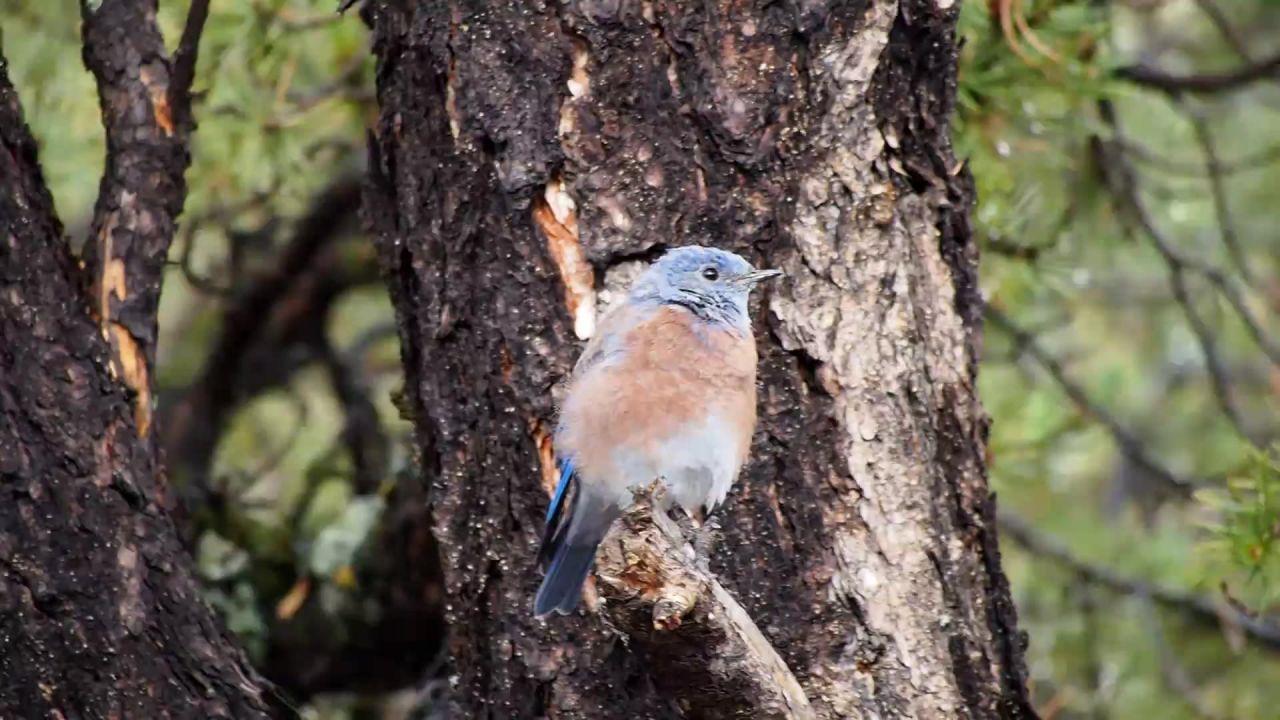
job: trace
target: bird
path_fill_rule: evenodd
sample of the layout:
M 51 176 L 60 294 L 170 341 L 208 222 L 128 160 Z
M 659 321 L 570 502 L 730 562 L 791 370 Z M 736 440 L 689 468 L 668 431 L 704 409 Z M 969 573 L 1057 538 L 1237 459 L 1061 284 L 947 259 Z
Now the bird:
M 547 511 L 538 561 L 546 569 L 534 602 L 535 617 L 574 612 L 599 546 L 614 521 L 634 502 L 634 492 L 661 480 L 670 499 L 692 518 L 703 519 L 723 502 L 747 459 L 756 420 L 757 351 L 748 310 L 748 296 L 760 282 L 782 275 L 780 270 L 758 269 L 737 254 L 711 247 L 682 246 L 667 251 L 638 276 L 625 298 L 604 317 L 571 371 L 552 438 L 560 476 Z

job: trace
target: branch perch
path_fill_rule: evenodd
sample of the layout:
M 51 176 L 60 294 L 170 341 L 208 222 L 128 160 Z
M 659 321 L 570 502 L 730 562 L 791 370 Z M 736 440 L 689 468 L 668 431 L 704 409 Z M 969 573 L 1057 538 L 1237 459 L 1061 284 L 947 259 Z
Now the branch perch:
M 598 589 L 607 601 L 605 611 L 612 622 L 651 663 L 653 682 L 680 705 L 688 718 L 745 718 L 801 720 L 817 718 L 798 680 L 752 620 L 748 613 L 710 573 L 699 567 L 677 524 L 663 512 L 654 512 L 654 505 L 662 506 L 660 487 L 655 494 L 643 493 L 602 544 L 597 563 Z

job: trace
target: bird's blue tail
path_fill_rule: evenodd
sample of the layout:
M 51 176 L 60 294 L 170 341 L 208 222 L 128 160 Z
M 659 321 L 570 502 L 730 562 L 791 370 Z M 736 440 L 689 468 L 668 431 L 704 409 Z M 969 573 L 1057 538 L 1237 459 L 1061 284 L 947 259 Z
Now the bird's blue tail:
M 599 541 L 595 543 L 579 545 L 566 542 L 561 544 L 552 551 L 552 560 L 535 599 L 535 615 L 544 616 L 554 611 L 564 614 L 570 614 L 576 607 L 581 594 L 581 589 L 591 569 Z
M 562 614 L 570 614 L 575 609 L 581 594 L 581 589 L 591 569 L 597 549 L 617 511 L 600 502 L 582 487 L 576 474 L 573 459 L 568 459 L 562 464 L 560 481 L 548 510 L 542 546 L 538 556 L 547 569 L 535 600 L 535 614 L 541 617 L 556 611 Z

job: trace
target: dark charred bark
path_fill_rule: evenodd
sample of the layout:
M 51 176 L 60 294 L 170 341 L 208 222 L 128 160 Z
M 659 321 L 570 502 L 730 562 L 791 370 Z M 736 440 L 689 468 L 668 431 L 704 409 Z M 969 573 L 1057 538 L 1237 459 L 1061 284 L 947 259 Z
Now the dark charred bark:
M 159 465 L 136 421 L 134 395 L 112 372 L 112 350 L 101 327 L 90 315 L 91 300 L 81 291 L 79 267 L 68 248 L 40 172 L 35 145 L 22 118 L 18 99 L 0 63 L 0 717 L 256 718 L 272 716 L 265 686 L 198 595 L 187 558 L 163 509 Z
M 1035 717 L 1026 697 L 1023 644 L 1000 559 L 984 461 L 986 419 L 974 393 L 982 316 L 969 218 L 973 183 L 951 152 L 948 123 L 955 94 L 957 8 L 949 1 L 708 2 L 572 0 L 550 3 L 372 1 L 382 119 L 371 142 L 371 177 L 365 200 L 397 311 L 407 382 L 444 565 L 459 717 L 661 718 L 676 717 Z M 800 683 L 804 702 L 792 702 L 788 682 L 746 677 L 741 663 L 718 664 L 714 653 L 748 636 L 716 622 L 716 595 L 698 571 L 676 568 L 645 589 L 626 554 L 602 562 L 604 604 L 590 591 L 585 613 L 538 622 L 529 608 L 539 575 L 533 559 L 552 482 L 554 397 L 601 305 L 613 300 L 639 263 L 666 247 L 692 243 L 722 246 L 788 273 L 754 308 L 761 351 L 761 420 L 749 465 L 719 518 L 725 530 L 710 569 Z M 637 617 L 668 618 L 658 606 L 675 586 L 696 588 L 679 621 L 649 630 Z M 700 642 L 707 667 L 690 672 Z M 648 558 L 667 557 L 659 540 Z
M 189 163 L 189 137 L 194 128 L 190 92 L 200 37 L 208 10 L 208 0 L 194 0 L 180 44 L 178 62 L 170 62 L 156 19 L 156 0 L 82 1 L 83 60 L 96 79 L 107 146 L 106 162 L 93 217 L 91 236 L 84 246 L 84 261 L 92 289 L 92 306 L 102 332 L 111 344 L 112 371 L 132 391 L 137 432 L 151 442 L 158 309 L 165 262 L 186 197 L 185 171 Z

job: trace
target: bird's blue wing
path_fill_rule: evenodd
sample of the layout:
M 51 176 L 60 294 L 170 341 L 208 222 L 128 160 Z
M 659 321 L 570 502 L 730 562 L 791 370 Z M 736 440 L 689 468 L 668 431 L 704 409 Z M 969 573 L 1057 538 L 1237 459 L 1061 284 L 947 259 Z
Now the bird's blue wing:
M 561 477 L 547 514 L 547 522 L 538 558 L 546 572 L 535 599 L 534 612 L 539 618 L 553 612 L 568 614 L 577 606 L 585 580 L 590 573 L 598 546 L 617 514 L 616 508 L 602 512 L 598 506 L 593 513 L 589 502 L 584 516 L 583 500 L 588 488 L 576 482 L 575 463 L 571 457 L 561 462 Z
M 561 475 L 556 489 L 548 509 L 546 517 L 546 523 L 549 527 L 553 523 L 553 520 L 560 510 L 564 500 L 566 492 L 574 473 L 574 462 L 572 458 L 568 458 L 561 463 Z
M 561 544 L 568 529 L 572 518 L 574 500 L 572 496 L 576 496 L 577 492 L 570 493 L 569 489 L 575 477 L 573 458 L 567 458 L 561 462 L 561 476 L 547 511 L 541 546 L 539 550 L 539 562 L 546 563 L 550 561 Z

